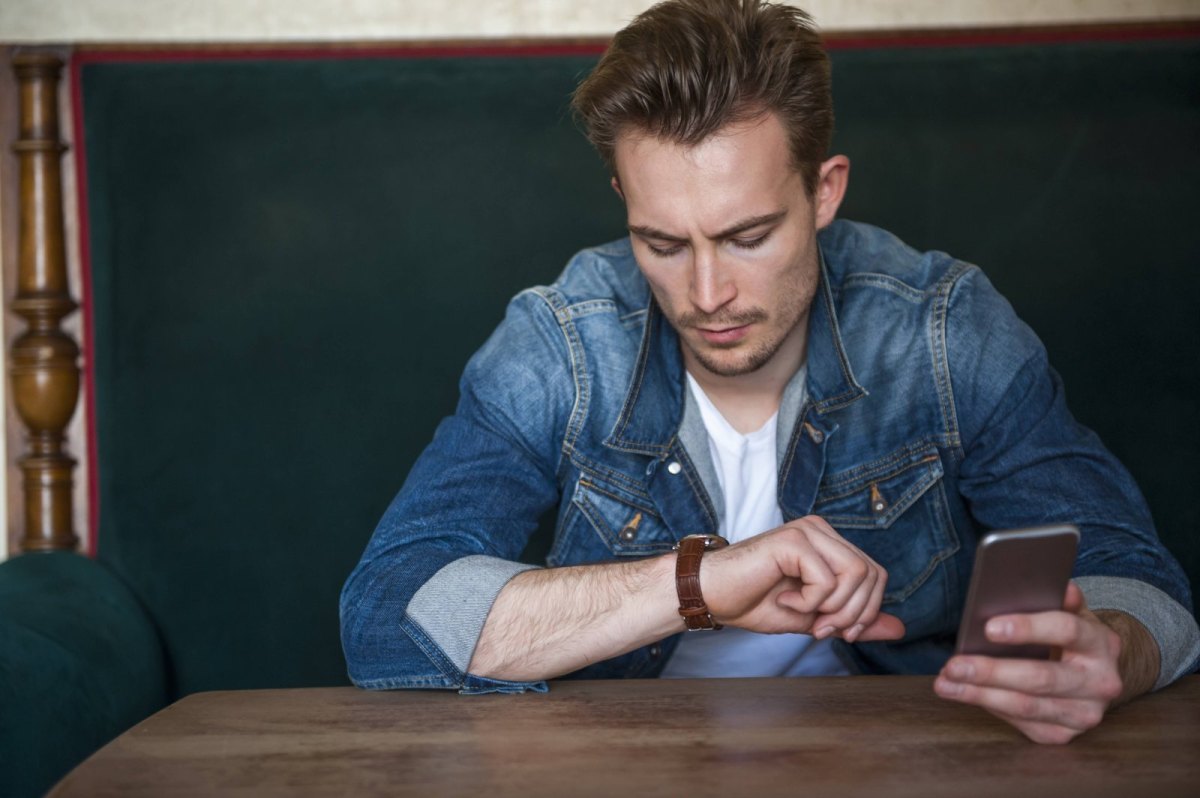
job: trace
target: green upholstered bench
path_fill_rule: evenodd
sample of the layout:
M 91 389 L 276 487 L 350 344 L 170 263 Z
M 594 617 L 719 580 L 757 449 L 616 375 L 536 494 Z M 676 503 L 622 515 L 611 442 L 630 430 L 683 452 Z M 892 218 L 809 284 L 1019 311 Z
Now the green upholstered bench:
M 318 56 L 154 58 L 92 53 L 79 57 L 88 239 L 90 356 L 99 512 L 96 559 L 26 555 L 0 567 L 1 759 L 28 755 L 33 775 L 17 783 L 0 782 L 0 793 L 30 794 L 44 788 L 86 752 L 167 700 L 198 690 L 345 684 L 336 615 L 338 588 L 438 420 L 453 408 L 460 368 L 500 318 L 508 297 L 524 286 L 551 281 L 574 250 L 622 235 L 623 210 L 567 110 L 568 95 L 599 50 L 324 54 Z M 1200 340 L 1193 299 L 1200 294 L 1200 225 L 1195 224 L 1200 173 L 1200 39 L 1184 37 L 1005 44 L 845 47 L 834 51 L 838 148 L 854 161 L 844 216 L 880 224 L 921 248 L 940 248 L 981 265 L 1042 337 L 1067 384 L 1071 406 L 1135 472 L 1151 504 L 1162 536 L 1200 583 L 1199 512 L 1192 498 L 1200 452 Z M 58 597 L 37 614 L 7 614 L 29 595 Z M 544 537 L 526 553 L 537 561 Z
M 125 729 L 163 706 L 168 699 L 167 674 L 161 640 L 150 617 L 133 593 L 106 565 L 76 554 L 62 552 L 20 556 L 0 563 L 0 762 L 0 796 L 40 795 L 52 780 Z

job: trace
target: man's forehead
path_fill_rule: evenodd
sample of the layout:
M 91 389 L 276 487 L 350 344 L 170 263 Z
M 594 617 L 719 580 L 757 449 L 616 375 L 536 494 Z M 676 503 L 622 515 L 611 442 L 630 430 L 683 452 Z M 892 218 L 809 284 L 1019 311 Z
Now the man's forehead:
M 802 177 L 794 170 L 781 127 L 771 130 L 768 124 L 756 119 L 756 123 L 731 126 L 693 146 L 642 133 L 618 140 L 616 165 L 618 183 L 626 201 L 631 226 L 656 228 L 678 235 L 696 226 L 708 233 L 721 230 L 740 219 L 769 214 L 795 203 L 795 194 L 802 189 Z

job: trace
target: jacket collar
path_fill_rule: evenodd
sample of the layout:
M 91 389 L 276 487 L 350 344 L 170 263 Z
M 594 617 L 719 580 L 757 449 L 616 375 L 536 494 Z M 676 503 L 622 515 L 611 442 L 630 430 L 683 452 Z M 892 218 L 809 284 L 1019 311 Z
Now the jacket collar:
M 807 385 L 809 403 L 821 414 L 843 408 L 867 394 L 857 381 L 846 353 L 837 316 L 832 287 L 823 251 L 820 251 L 820 273 L 818 290 L 810 311 L 807 347 L 808 380 Z
M 677 435 L 683 415 L 684 368 L 678 337 L 651 294 L 637 360 L 620 414 L 605 443 L 610 448 L 661 458 L 666 457 Z
M 665 458 L 676 441 L 684 410 L 684 368 L 678 336 L 651 295 L 638 356 L 620 414 L 604 444 L 610 448 L 660 458 Z M 808 375 L 807 380 L 808 404 L 821 414 L 842 408 L 866 394 L 855 378 L 843 345 L 827 268 L 821 252 L 819 283 L 809 314 L 807 352 Z

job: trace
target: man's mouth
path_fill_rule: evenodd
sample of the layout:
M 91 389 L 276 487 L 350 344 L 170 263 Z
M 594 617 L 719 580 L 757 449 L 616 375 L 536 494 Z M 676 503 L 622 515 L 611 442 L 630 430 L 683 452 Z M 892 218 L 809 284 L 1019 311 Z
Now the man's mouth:
M 751 323 L 738 326 L 715 328 L 708 328 L 696 327 L 697 331 L 706 342 L 713 345 L 726 346 L 734 344 L 742 340 L 750 331 Z

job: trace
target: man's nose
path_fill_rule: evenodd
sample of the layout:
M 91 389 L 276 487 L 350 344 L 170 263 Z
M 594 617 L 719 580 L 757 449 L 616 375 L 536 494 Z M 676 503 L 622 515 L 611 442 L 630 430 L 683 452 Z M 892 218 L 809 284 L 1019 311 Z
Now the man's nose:
M 736 286 L 729 272 L 721 263 L 719 255 L 715 247 L 697 248 L 694 259 L 689 299 L 698 310 L 708 314 L 714 313 L 732 301 L 737 295 Z

